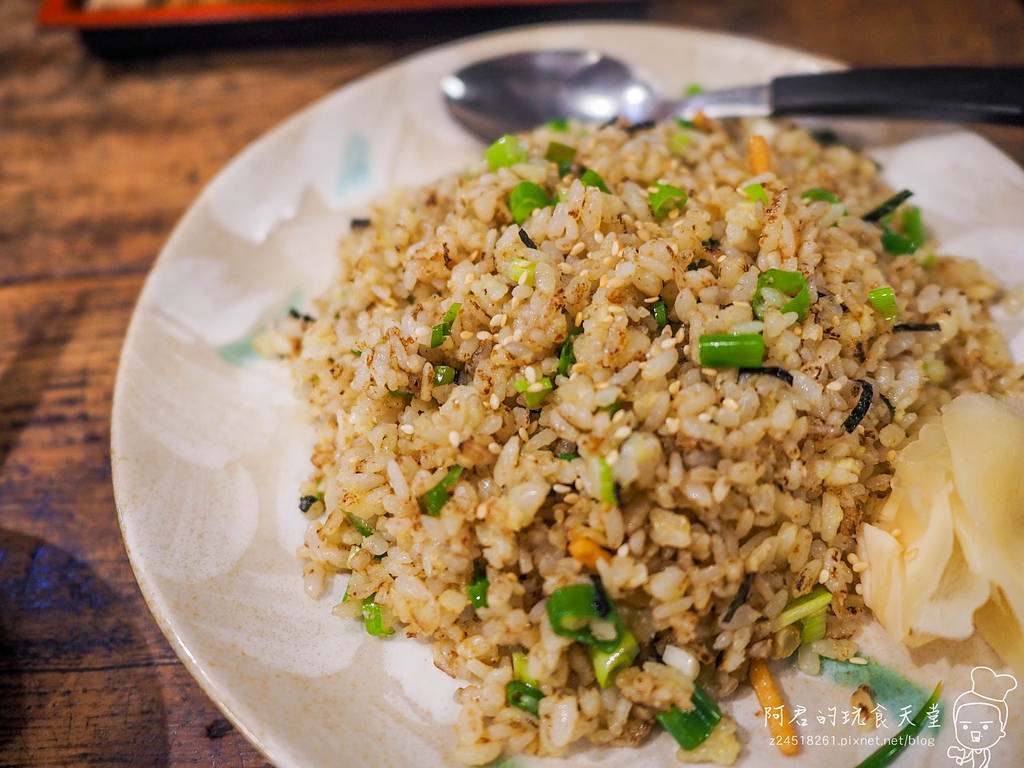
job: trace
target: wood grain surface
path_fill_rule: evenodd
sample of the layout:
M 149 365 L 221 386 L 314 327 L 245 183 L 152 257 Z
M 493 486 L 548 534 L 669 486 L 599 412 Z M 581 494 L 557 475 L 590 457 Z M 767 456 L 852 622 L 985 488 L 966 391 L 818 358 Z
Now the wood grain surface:
M 263 766 L 266 760 L 225 721 L 174 656 L 139 594 L 120 540 L 110 483 L 109 414 L 120 345 L 145 274 L 177 219 L 215 172 L 252 140 L 294 111 L 346 82 L 398 58 L 471 29 L 525 20 L 519 9 L 482 18 L 449 13 L 386 35 L 366 34 L 324 46 L 194 53 L 112 64 L 90 56 L 72 32 L 38 32 L 33 0 L 3 0 L 0 4 L 0 766 Z M 643 5 L 641 17 L 746 34 L 861 64 L 1021 63 L 1024 56 L 1024 6 L 1017 0 L 940 0 L 897 4 L 882 0 L 684 0 Z M 987 129 L 983 132 L 1016 159 L 1024 162 L 1024 130 Z

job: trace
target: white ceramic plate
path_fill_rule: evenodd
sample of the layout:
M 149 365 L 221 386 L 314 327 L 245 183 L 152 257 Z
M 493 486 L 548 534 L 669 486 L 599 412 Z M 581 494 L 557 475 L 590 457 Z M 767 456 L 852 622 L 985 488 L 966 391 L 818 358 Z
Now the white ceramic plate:
M 176 228 L 144 287 L 125 342 L 114 400 L 112 446 L 115 491 L 126 547 L 148 605 L 184 663 L 226 715 L 278 766 L 452 766 L 455 683 L 434 668 L 428 646 L 408 640 L 370 638 L 358 624 L 329 615 L 340 591 L 317 602 L 305 598 L 295 554 L 305 523 L 296 508 L 298 482 L 305 476 L 310 442 L 284 369 L 253 356 L 246 340 L 277 313 L 326 287 L 336 242 L 372 198 L 393 185 L 419 184 L 461 167 L 482 149 L 447 116 L 437 89 L 440 77 L 473 60 L 520 49 L 592 47 L 628 60 L 665 93 L 680 93 L 689 82 L 726 87 L 789 72 L 831 69 L 836 63 L 756 41 L 677 28 L 601 23 L 540 26 L 481 37 L 428 51 L 346 86 L 293 117 L 245 150 L 209 184 Z M 1014 276 L 1024 261 L 1024 172 L 982 139 L 960 130 L 918 135 L 915 130 L 874 122 L 866 130 L 892 186 L 911 188 L 947 252 L 979 258 L 1000 274 Z M 724 702 L 743 729 L 744 765 L 852 765 L 898 725 L 899 712 L 888 713 L 889 730 L 865 732 L 841 724 L 850 693 L 827 681 L 785 673 L 782 678 L 792 706 L 806 708 L 806 729 L 825 744 L 805 746 L 800 760 L 782 759 L 770 745 L 757 705 L 748 693 Z M 970 664 L 995 661 L 981 643 L 929 647 L 912 655 L 868 633 L 865 647 L 925 687 L 942 677 L 950 694 L 967 689 Z M 664 733 L 640 750 L 590 750 L 567 761 L 519 761 L 526 765 L 672 765 L 675 746 Z M 939 738 L 938 747 L 912 749 L 900 765 L 945 764 L 950 727 L 922 734 Z M 998 745 L 1006 758 L 1022 749 L 1024 699 L 1010 699 L 1012 743 Z M 1010 326 L 1019 358 L 1024 352 L 1024 339 Z M 842 738 L 860 735 L 869 743 L 841 746 Z

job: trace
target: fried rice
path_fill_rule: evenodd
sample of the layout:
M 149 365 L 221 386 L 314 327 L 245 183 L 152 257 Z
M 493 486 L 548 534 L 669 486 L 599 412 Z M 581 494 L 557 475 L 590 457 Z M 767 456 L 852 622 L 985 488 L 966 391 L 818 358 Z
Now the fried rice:
M 347 596 L 334 613 L 364 620 L 371 634 L 398 632 L 431 642 L 436 666 L 468 684 L 460 690 L 455 758 L 482 765 L 508 751 L 560 756 L 582 739 L 598 745 L 637 745 L 659 727 L 655 717 L 674 706 L 688 711 L 696 684 L 719 700 L 745 682 L 751 660 L 777 658 L 794 651 L 772 628 L 787 603 L 821 585 L 832 594 L 826 637 L 839 643 L 851 635 L 864 608 L 858 588 L 857 530 L 889 493 L 895 456 L 922 424 L 958 393 L 1019 391 L 1020 376 L 989 316 L 1000 289 L 975 263 L 935 255 L 928 242 L 901 256 L 885 252 L 883 236 L 895 223 L 861 218 L 890 195 L 873 160 L 839 144 L 823 144 L 796 125 L 763 121 L 685 125 L 672 121 L 655 125 L 545 126 L 514 140 L 510 164 L 485 160 L 421 189 L 399 190 L 379 202 L 339 245 L 336 276 L 308 316 L 291 317 L 277 329 L 317 432 L 312 475 L 299 492 L 310 524 L 300 551 L 308 593 L 317 598 L 333 575 L 348 574 Z M 629 664 L 602 682 L 586 645 L 554 630 L 545 603 L 559 588 L 590 583 L 611 602 L 637 643 Z M 760 334 L 765 348 L 762 370 L 701 365 L 702 336 Z M 806 282 L 809 308 L 796 312 L 776 300 L 758 309 L 759 277 L 769 270 L 798 272 Z M 510 194 L 523 180 L 537 184 L 547 198 L 526 215 L 509 207 Z M 740 749 L 726 717 L 715 752 L 697 756 L 729 763 Z M 868 294 L 891 285 L 903 326 L 885 318 Z M 513 678 L 535 688 L 535 712 L 509 701 Z M 674 188 L 686 193 L 655 207 L 653 194 Z M 575 149 L 556 161 L 548 160 L 553 142 Z

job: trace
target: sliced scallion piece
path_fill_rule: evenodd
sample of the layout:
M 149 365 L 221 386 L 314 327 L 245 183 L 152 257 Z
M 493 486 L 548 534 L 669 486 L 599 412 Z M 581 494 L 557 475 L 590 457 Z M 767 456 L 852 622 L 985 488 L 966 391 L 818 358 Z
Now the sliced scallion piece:
M 894 211 L 913 194 L 910 190 L 905 189 L 897 193 L 861 217 L 864 221 L 872 222 L 876 222 L 883 219 Z
M 901 222 L 902 230 L 905 235 L 916 247 L 920 247 L 925 241 L 925 235 L 922 217 L 920 208 L 914 206 L 906 208 L 901 218 Z
M 705 741 L 722 719 L 721 710 L 699 685 L 695 684 L 691 701 L 694 707 L 686 712 L 674 706 L 666 712 L 655 714 L 656 718 L 684 750 L 692 751 Z
M 613 505 L 619 505 L 619 499 L 618 494 L 611 467 L 604 458 L 599 459 L 599 471 L 600 499 L 604 502 Z
M 607 688 L 614 683 L 615 678 L 618 673 L 632 664 L 639 652 L 639 645 L 635 637 L 628 629 L 624 629 L 618 645 L 613 651 L 606 653 L 591 645 L 587 650 L 594 668 L 596 678 L 602 688 Z
M 606 653 L 613 653 L 618 646 L 625 631 L 620 617 L 605 593 L 599 579 L 595 577 L 592 583 L 572 584 L 556 590 L 547 600 L 546 609 L 552 629 L 555 633 L 586 645 L 595 647 Z M 594 633 L 595 624 L 604 626 L 601 638 Z
M 833 193 L 822 188 L 810 188 L 800 195 L 802 200 L 821 201 L 828 202 L 834 204 L 841 203 L 841 200 Z
M 542 187 L 534 182 L 522 180 L 510 192 L 508 203 L 514 219 L 517 224 L 522 225 L 535 209 L 546 207 L 552 203 Z
M 771 631 L 774 632 L 786 626 L 802 620 L 815 613 L 823 611 L 831 604 L 832 594 L 822 586 L 818 585 L 809 593 L 791 601 L 773 621 L 770 626 Z
M 883 231 L 880 241 L 883 248 L 886 252 L 895 255 L 906 255 L 913 254 L 917 249 L 917 245 L 909 238 L 883 225 Z
M 580 181 L 586 186 L 590 186 L 598 188 L 601 191 L 605 193 L 609 193 L 609 189 L 606 185 L 602 177 L 595 171 L 589 168 L 584 171 L 580 177 Z
M 576 361 L 573 346 L 573 338 L 583 332 L 583 328 L 570 328 L 568 332 L 568 336 L 562 346 L 560 353 L 557 370 L 557 374 L 563 376 L 568 377 L 571 369 Z
M 402 399 L 411 400 L 416 396 L 412 393 L 398 390 L 389 390 L 388 391 L 390 395 Z
M 651 311 L 657 325 L 657 328 L 660 332 L 668 323 L 667 312 L 667 308 L 664 301 L 659 298 L 659 299 L 651 304 Z
M 552 119 L 545 122 L 544 126 L 553 131 L 562 132 L 567 132 L 569 127 L 568 119 L 561 118 L 559 119 Z
M 549 377 L 542 377 L 532 384 L 525 379 L 519 379 L 513 382 L 514 389 L 522 395 L 527 407 L 532 409 L 539 407 L 547 395 L 553 388 L 553 384 Z M 535 389 L 535 384 L 539 384 L 541 386 Z
M 353 355 L 356 357 L 361 357 L 363 352 L 357 349 L 351 349 L 349 353 Z
M 826 633 L 826 614 L 825 610 L 820 610 L 801 620 L 801 643 L 805 645 L 824 638 Z
M 474 573 L 473 579 L 467 586 L 467 592 L 470 602 L 474 609 L 484 607 L 488 607 L 487 594 L 489 586 L 489 581 L 486 576 L 486 572 L 481 570 Z
M 445 365 L 439 365 L 434 367 L 433 382 L 434 386 L 441 386 L 450 384 L 454 381 L 457 372 L 455 368 Z
M 520 651 L 516 651 L 512 653 L 512 661 L 513 675 L 514 679 L 525 683 L 539 689 L 540 685 L 538 681 L 530 676 L 528 670 L 528 655 Z
M 669 137 L 667 143 L 671 153 L 675 155 L 681 155 L 690 143 L 691 139 L 690 130 L 675 130 Z
M 676 124 L 681 127 L 692 130 L 696 127 L 693 121 L 679 117 L 675 118 Z
M 928 716 L 929 711 L 938 703 L 941 690 L 941 681 L 935 688 L 929 697 L 911 719 L 907 725 L 859 764 L 855 768 L 884 768 L 892 763 L 911 741 L 912 737 L 916 735 L 923 728 Z
M 556 454 L 556 458 L 562 460 L 571 461 L 580 458 L 578 453 L 574 452 L 564 452 Z
M 550 141 L 545 154 L 545 159 L 556 164 L 560 176 L 565 176 L 571 171 L 573 160 L 577 151 L 574 147 L 555 141 Z
M 446 337 L 450 336 L 452 327 L 458 315 L 462 305 L 458 301 L 451 304 L 442 319 L 442 322 L 432 328 L 431 339 L 431 348 L 435 348 L 442 345 Z
M 375 602 L 376 592 L 363 600 L 361 604 L 361 610 L 365 628 L 368 634 L 375 636 L 388 636 L 394 634 L 394 629 L 385 626 L 381 606 Z
M 366 521 L 350 512 L 346 510 L 345 514 L 351 524 L 362 536 L 367 537 L 372 536 L 375 531 Z
M 750 199 L 755 202 L 760 201 L 766 206 L 770 204 L 771 200 L 763 185 L 759 183 L 755 183 L 742 188 L 743 193 Z
M 696 95 L 701 94 L 705 92 L 705 88 L 700 84 L 695 82 L 687 85 L 683 93 L 684 97 Z
M 784 314 L 790 312 L 796 312 L 800 320 L 804 319 L 810 306 L 810 296 L 806 279 L 799 271 L 787 271 L 776 269 L 768 269 L 758 276 L 755 292 L 752 303 L 752 310 L 754 315 L 758 320 L 762 320 L 766 311 L 771 303 L 768 298 L 772 294 L 765 289 L 772 289 L 786 296 L 789 300 L 779 306 L 774 307 Z
M 508 705 L 521 709 L 537 717 L 539 716 L 539 704 L 544 695 L 539 689 L 523 681 L 514 680 L 508 682 L 506 686 L 506 701 Z
M 868 297 L 869 301 L 876 311 L 886 320 L 891 323 L 895 323 L 899 318 L 899 311 L 895 299 L 894 289 L 887 285 L 873 290 L 869 292 Z
M 524 162 L 528 159 L 527 149 L 522 140 L 515 136 L 507 134 L 500 137 L 485 150 L 485 157 L 491 170 L 513 165 Z
M 464 470 L 462 466 L 456 465 L 448 471 L 442 480 L 419 497 L 419 503 L 424 512 L 431 516 L 438 516 L 441 510 L 450 498 L 450 490 L 456 483 Z
M 682 189 L 673 185 L 661 183 L 656 183 L 651 186 L 648 196 L 651 209 L 654 216 L 662 216 L 671 209 L 682 207 L 687 202 L 687 193 Z
M 509 269 L 509 277 L 514 282 L 531 286 L 534 284 L 534 276 L 536 267 L 536 263 L 525 259 L 513 259 Z M 525 273 L 526 277 L 522 278 Z
M 765 345 L 763 337 L 759 334 L 750 333 L 748 334 L 707 334 L 700 336 L 698 342 L 700 363 L 703 367 L 716 368 L 760 368 L 763 361 Z

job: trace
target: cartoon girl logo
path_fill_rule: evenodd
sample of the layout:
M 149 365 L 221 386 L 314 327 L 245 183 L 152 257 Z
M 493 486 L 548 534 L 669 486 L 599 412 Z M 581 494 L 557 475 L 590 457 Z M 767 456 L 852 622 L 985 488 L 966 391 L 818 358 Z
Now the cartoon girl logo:
M 955 737 L 960 746 L 949 746 L 947 756 L 953 759 L 957 766 L 969 766 L 973 768 L 988 768 L 991 758 L 990 750 L 1006 735 L 1005 730 L 1008 714 L 1006 696 L 1017 687 L 1017 680 L 1010 674 L 998 674 L 987 666 L 977 666 L 971 672 L 972 688 L 959 696 L 953 704 L 953 721 L 955 729 Z

